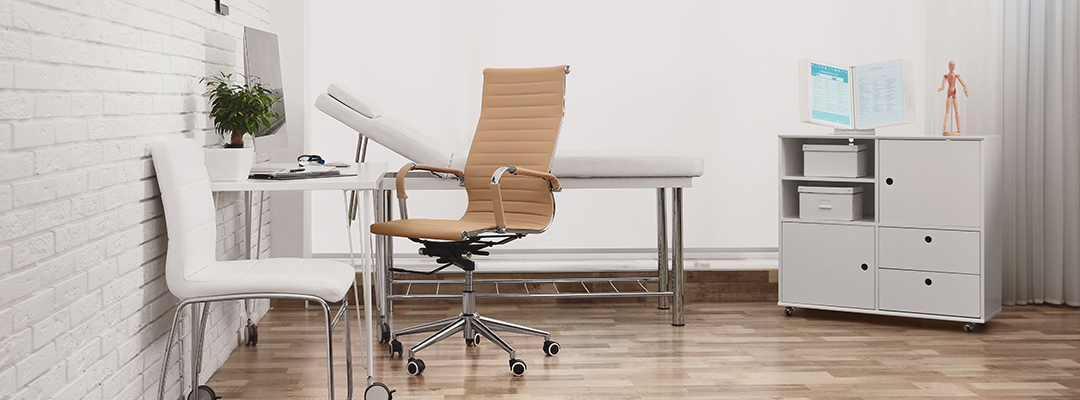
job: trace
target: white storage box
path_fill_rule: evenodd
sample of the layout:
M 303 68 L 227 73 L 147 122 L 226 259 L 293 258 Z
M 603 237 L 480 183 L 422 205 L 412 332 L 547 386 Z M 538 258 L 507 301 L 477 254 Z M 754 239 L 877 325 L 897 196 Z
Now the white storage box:
M 867 145 L 841 145 L 803 144 L 804 164 L 804 176 L 811 177 L 833 177 L 856 178 L 866 176 L 866 159 Z
M 834 220 L 850 221 L 862 219 L 862 187 L 833 187 L 799 186 L 799 213 L 800 219 Z

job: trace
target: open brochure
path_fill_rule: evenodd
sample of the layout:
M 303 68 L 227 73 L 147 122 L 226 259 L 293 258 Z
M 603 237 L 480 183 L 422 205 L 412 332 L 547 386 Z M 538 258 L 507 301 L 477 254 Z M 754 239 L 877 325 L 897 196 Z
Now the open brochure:
M 343 174 L 338 168 L 326 166 L 307 166 L 303 167 L 293 166 L 282 167 L 279 163 L 278 165 L 253 166 L 248 178 L 255 179 L 297 179 L 323 177 L 339 176 Z
M 842 66 L 805 59 L 800 59 L 800 115 L 801 121 L 850 130 L 866 130 L 884 126 L 914 122 L 914 94 L 910 60 L 901 59 L 853 67 Z

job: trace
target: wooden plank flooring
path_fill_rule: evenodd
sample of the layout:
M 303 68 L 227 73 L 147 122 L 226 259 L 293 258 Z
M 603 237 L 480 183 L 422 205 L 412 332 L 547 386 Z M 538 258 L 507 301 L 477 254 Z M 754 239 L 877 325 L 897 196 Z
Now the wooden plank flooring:
M 403 358 L 388 359 L 385 345 L 376 344 L 374 378 L 397 390 L 394 399 L 652 399 L 675 398 L 726 399 L 855 399 L 974 398 L 1023 400 L 1080 399 L 1080 309 L 1056 306 L 1010 306 L 977 333 L 963 333 L 961 323 L 798 309 L 793 317 L 784 317 L 782 308 L 771 302 L 688 304 L 685 327 L 671 327 L 669 312 L 655 309 L 655 303 L 557 304 L 553 302 L 528 302 L 513 304 L 480 304 L 480 314 L 548 330 L 564 349 L 556 358 L 543 356 L 540 338 L 511 334 L 502 335 L 530 367 L 524 377 L 514 377 L 509 371 L 506 353 L 485 340 L 479 347 L 467 348 L 458 336 L 418 353 L 428 366 L 423 376 L 408 376 Z M 310 310 L 274 310 L 260 322 L 258 346 L 238 348 L 208 384 L 225 399 L 326 399 L 325 346 L 321 312 Z M 459 306 L 400 303 L 395 313 L 395 324 L 400 327 L 458 314 Z M 362 399 L 364 378 L 358 336 L 353 340 L 357 399 Z M 345 398 L 343 344 L 335 342 L 339 398 Z M 402 340 L 407 349 L 423 338 L 409 335 Z

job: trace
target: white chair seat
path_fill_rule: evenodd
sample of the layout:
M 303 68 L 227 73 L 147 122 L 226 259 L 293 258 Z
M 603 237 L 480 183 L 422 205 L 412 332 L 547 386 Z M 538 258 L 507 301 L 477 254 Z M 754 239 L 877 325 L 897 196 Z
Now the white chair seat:
M 179 297 L 199 297 L 242 294 L 275 293 L 285 293 L 315 296 L 329 302 L 335 302 L 343 299 L 352 285 L 355 274 L 354 269 L 346 264 L 336 261 L 316 259 L 284 258 L 273 258 L 258 260 L 217 261 L 188 277 L 183 293 L 173 293 Z

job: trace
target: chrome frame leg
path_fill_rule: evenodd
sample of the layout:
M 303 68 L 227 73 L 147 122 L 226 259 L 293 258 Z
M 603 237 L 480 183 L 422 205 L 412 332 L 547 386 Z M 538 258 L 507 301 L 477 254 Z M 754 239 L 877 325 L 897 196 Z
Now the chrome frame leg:
M 353 394 L 353 374 L 351 350 L 351 332 L 348 319 L 348 298 L 342 299 L 343 304 L 337 315 L 333 317 L 329 306 L 323 299 L 314 296 L 274 293 L 251 293 L 253 294 L 212 296 L 194 298 L 183 300 L 177 305 L 163 359 L 158 399 L 163 400 L 168 364 L 168 360 L 173 342 L 176 338 L 176 329 L 179 323 L 181 314 L 187 306 L 201 304 L 203 308 L 200 319 L 193 322 L 192 357 L 193 361 L 192 390 L 196 391 L 199 385 L 199 372 L 201 366 L 204 335 L 209 312 L 209 305 L 217 301 L 274 298 L 301 299 L 310 302 L 320 303 L 324 311 L 327 332 L 328 382 L 328 396 L 330 400 L 334 400 L 334 381 L 332 338 L 332 332 L 340 320 L 345 322 L 346 367 L 348 376 L 348 398 L 351 399 Z
M 670 290 L 669 277 L 669 267 L 667 239 L 666 200 L 666 192 L 665 188 L 657 188 L 657 235 L 658 267 L 658 291 L 666 291 Z M 670 297 L 668 297 L 658 297 L 658 309 L 670 309 Z
M 683 188 L 673 188 L 673 225 L 672 229 L 673 243 L 673 269 L 672 273 L 673 277 L 672 282 L 673 299 L 672 312 L 672 326 L 684 326 L 684 286 L 685 282 L 684 275 L 683 243 L 682 192 Z
M 417 325 L 399 330 L 392 333 L 391 337 L 395 339 L 399 336 L 403 336 L 412 334 L 438 331 L 457 320 L 462 319 L 461 315 L 453 317 L 445 318 L 440 320 Z
M 348 389 L 347 398 L 352 400 L 354 387 L 353 378 L 352 352 L 351 349 L 351 337 L 350 322 L 348 316 L 348 308 L 347 295 L 341 310 L 342 316 L 342 321 L 345 325 L 344 332 L 344 339 L 346 355 L 346 364 Z M 363 345 L 363 329 L 361 325 L 361 342 Z
M 198 333 L 197 337 L 193 338 L 192 361 L 192 391 L 197 391 L 199 384 L 199 377 L 201 369 L 203 348 L 205 334 L 206 322 L 209 316 L 210 302 L 201 303 L 202 307 L 201 317 L 199 321 L 194 321 L 198 327 Z
M 410 349 L 409 354 L 410 359 L 415 358 L 415 353 L 424 349 L 461 331 L 466 323 L 466 319 L 457 319 L 456 321 L 446 326 L 433 335 L 418 344 Z
M 327 341 L 328 371 L 328 388 L 329 398 L 333 400 L 334 396 L 334 387 L 333 383 L 334 377 L 332 361 L 333 363 L 332 336 L 332 322 L 331 311 L 328 304 L 320 299 L 319 304 L 323 309 L 326 326 Z
M 184 309 L 189 303 L 185 301 L 180 303 L 175 310 L 173 321 L 162 362 L 162 366 L 159 384 L 159 389 L 158 400 L 163 400 L 168 363 L 169 356 L 171 352 L 172 345 L 175 339 L 176 329 L 180 319 L 181 314 Z
M 516 358 L 515 350 L 495 333 L 479 319 L 469 318 L 467 320 L 468 324 L 473 325 L 474 329 L 483 336 L 493 343 L 494 343 L 505 351 L 508 352 L 511 359 Z M 489 320 L 493 322 L 498 320 Z
M 492 330 L 502 331 L 537 336 L 541 336 L 545 338 L 545 340 L 550 340 L 550 333 L 545 331 L 504 321 L 481 316 L 478 315 L 474 318 Z

